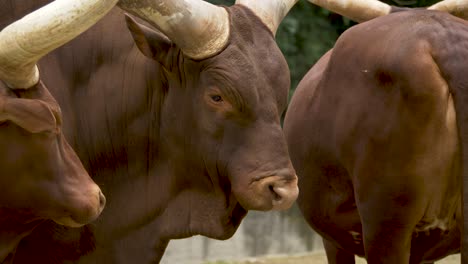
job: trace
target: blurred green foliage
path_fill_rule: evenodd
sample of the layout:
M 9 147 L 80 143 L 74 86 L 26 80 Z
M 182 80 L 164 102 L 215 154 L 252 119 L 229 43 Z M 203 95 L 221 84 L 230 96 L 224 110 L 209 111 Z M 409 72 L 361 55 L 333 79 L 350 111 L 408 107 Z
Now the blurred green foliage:
M 348 28 L 356 24 L 348 19 L 312 4 L 305 0 L 300 0 L 291 10 L 281 24 L 276 36 L 277 42 L 288 62 L 291 73 L 291 94 L 300 80 L 315 62 L 327 51 L 331 48 L 340 34 Z M 439 1 L 437 0 L 385 0 L 384 2 L 394 6 L 409 7 L 416 7 L 429 6 Z M 207 0 L 214 4 L 231 6 L 235 1 L 233 0 Z
M 281 24 L 276 35 L 278 45 L 287 59 L 291 74 L 291 86 L 293 90 L 301 79 L 314 63 L 327 51 L 333 46 L 340 33 L 353 24 L 351 21 L 305 1 L 299 1 L 292 9 L 288 15 Z

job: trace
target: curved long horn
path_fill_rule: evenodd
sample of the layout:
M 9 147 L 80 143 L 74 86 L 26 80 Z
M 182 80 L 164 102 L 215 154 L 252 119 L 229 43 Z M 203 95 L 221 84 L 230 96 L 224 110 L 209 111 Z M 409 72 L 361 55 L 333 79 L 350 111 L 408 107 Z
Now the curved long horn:
M 132 14 L 145 20 L 160 30 L 181 48 L 185 55 L 194 59 L 203 59 L 212 56 L 221 50 L 226 44 L 229 37 L 229 17 L 227 12 L 224 8 L 199 0 L 148 0 L 144 1 L 138 0 L 120 0 L 119 7 Z
M 468 3 L 467 1 L 459 0 L 446 0 L 439 2 L 427 8 L 430 10 L 437 10 L 447 12 L 453 15 L 464 19 L 468 19 Z
M 299 1 L 297 0 L 236 0 L 236 4 L 241 4 L 246 6 L 252 10 L 268 27 L 272 32 L 275 35 L 278 28 L 281 22 L 287 14 L 292 7 Z
M 43 56 L 74 38 L 96 23 L 101 18 L 117 3 L 117 0 L 57 0 L 27 15 L 21 19 L 4 28 L 0 33 L 0 79 L 13 88 L 28 88 L 36 84 L 39 80 L 39 74 L 36 63 Z
M 388 15 L 391 11 L 391 6 L 377 0 L 316 0 L 307 0 L 310 2 L 331 11 L 351 19 L 357 22 L 364 22 L 380 16 Z

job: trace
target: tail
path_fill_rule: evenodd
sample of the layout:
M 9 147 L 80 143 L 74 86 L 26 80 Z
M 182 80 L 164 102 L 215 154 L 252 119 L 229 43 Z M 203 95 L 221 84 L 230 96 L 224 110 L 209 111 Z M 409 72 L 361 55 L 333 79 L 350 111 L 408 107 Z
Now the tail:
M 463 220 L 461 234 L 461 264 L 468 264 L 468 27 L 466 21 L 458 20 L 454 23 L 444 20 L 439 22 L 444 26 L 447 33 L 445 40 L 440 35 L 431 42 L 433 45 L 433 57 L 438 66 L 443 77 L 446 81 L 454 101 L 459 138 L 461 155 L 461 167 L 462 175 L 461 179 L 462 209 L 462 216 Z

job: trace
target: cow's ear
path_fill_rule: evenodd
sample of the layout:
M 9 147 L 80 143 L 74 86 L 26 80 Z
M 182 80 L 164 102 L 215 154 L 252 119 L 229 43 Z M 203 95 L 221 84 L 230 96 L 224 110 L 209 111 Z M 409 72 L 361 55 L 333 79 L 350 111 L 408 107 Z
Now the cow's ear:
M 168 65 L 171 60 L 168 57 L 169 51 L 173 45 L 172 41 L 168 38 L 162 33 L 139 23 L 134 19 L 128 15 L 126 15 L 126 20 L 127 26 L 131 33 L 136 44 L 139 49 L 145 56 L 153 59 L 157 61 L 162 64 L 165 68 L 169 69 L 171 65 Z
M 8 120 L 28 131 L 32 133 L 37 133 L 47 131 L 55 132 L 58 131 L 58 126 L 56 118 L 50 106 L 44 101 L 36 99 L 13 98 L 9 97 L 2 97 L 0 100 L 0 121 L 6 121 Z

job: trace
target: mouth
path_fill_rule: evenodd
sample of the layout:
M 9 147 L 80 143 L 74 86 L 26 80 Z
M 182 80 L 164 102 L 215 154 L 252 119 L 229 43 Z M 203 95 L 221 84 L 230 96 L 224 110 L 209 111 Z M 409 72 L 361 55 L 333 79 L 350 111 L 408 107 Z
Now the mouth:
M 215 239 L 220 240 L 225 240 L 230 238 L 234 235 L 241 223 L 243 218 L 247 215 L 247 210 L 246 210 L 238 203 L 236 203 L 236 204 L 233 208 L 230 213 L 222 223 L 221 226 L 223 227 L 220 229 L 215 229 L 219 231 L 217 232 L 204 233 L 205 236 Z M 215 231 L 212 228 L 211 231 Z
M 242 220 L 247 214 L 247 210 L 243 208 L 240 204 L 241 203 L 237 203 L 234 208 L 231 215 L 230 220 L 231 224 L 237 229 L 237 228 L 240 224 Z
M 80 223 L 75 220 L 70 216 L 63 216 L 65 217 L 61 217 L 54 219 L 53 220 L 53 221 L 60 225 L 76 228 L 84 226 L 86 224 Z

